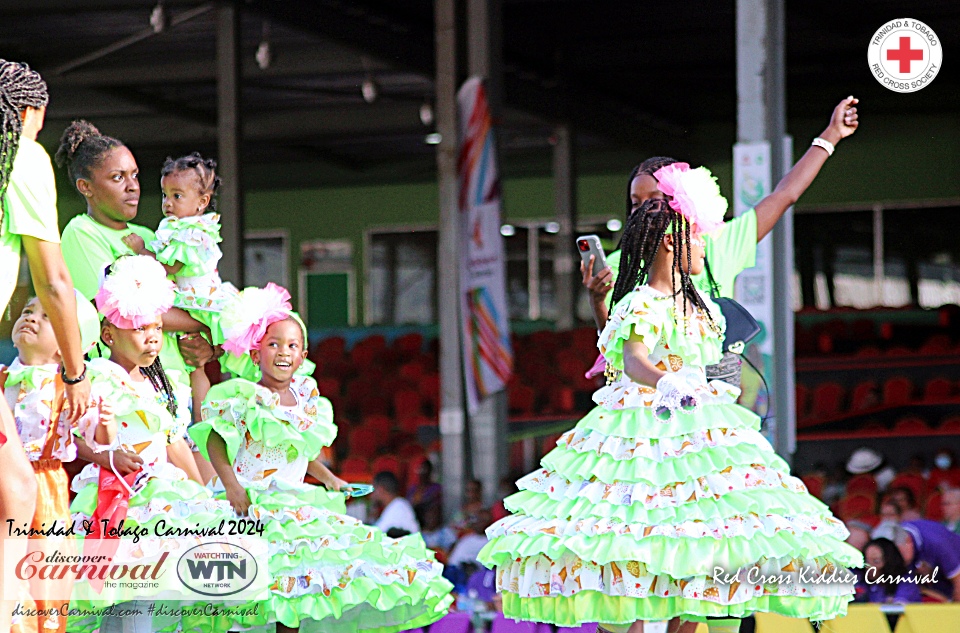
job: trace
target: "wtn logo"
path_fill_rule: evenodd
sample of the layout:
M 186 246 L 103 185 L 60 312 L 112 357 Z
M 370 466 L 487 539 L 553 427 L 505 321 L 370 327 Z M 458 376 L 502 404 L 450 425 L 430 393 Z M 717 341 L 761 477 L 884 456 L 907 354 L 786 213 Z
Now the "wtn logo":
M 247 579 L 247 560 L 239 560 L 239 564 L 229 561 L 197 560 L 188 560 L 186 561 L 191 577 L 195 580 L 210 580 L 221 581 L 225 579 L 233 580 L 238 577 L 241 579 Z
M 186 550 L 179 560 L 177 566 L 177 574 L 182 584 L 191 591 L 197 594 L 209 596 L 225 596 L 236 595 L 253 586 L 254 582 L 259 580 L 265 589 L 267 576 L 263 573 L 257 559 L 250 550 L 230 542 L 211 542 L 195 546 Z M 261 568 L 266 572 L 266 564 Z

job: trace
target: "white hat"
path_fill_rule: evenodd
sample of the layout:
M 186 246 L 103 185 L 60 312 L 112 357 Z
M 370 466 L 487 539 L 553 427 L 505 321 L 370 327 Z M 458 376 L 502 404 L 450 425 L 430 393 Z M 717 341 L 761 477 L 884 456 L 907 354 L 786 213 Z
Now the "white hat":
M 883 460 L 882 456 L 874 450 L 865 447 L 860 448 L 853 452 L 847 463 L 846 468 L 849 473 L 854 474 L 861 474 L 870 472 L 880 466 Z

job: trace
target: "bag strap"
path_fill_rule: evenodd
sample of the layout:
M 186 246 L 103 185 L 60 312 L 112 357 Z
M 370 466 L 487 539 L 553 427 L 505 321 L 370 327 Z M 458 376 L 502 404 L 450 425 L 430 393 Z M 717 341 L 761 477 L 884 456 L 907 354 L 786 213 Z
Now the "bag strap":
M 740 358 L 748 364 L 760 378 L 762 382 L 766 396 L 767 407 L 761 419 L 761 428 L 764 428 L 771 411 L 770 391 L 769 386 L 763 374 L 745 354 L 739 354 Z
M 704 260 L 705 270 L 710 288 L 711 299 L 715 300 L 720 298 L 720 289 L 712 273 L 708 258 L 705 254 Z

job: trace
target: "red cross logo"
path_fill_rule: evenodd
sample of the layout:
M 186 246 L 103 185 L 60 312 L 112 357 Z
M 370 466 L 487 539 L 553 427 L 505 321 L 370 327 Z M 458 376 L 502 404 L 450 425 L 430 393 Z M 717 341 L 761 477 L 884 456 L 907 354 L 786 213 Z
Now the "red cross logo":
M 899 61 L 899 73 L 906 74 L 910 72 L 911 61 L 922 61 L 924 56 L 923 49 L 910 49 L 910 36 L 903 36 L 899 38 L 899 49 L 889 49 L 887 52 L 887 61 Z

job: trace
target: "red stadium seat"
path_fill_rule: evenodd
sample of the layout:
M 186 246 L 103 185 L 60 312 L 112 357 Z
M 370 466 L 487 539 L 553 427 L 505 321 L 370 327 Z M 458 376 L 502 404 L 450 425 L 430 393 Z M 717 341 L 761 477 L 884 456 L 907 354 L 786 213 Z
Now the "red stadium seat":
M 893 429 L 894 433 L 905 433 L 909 434 L 914 433 L 922 433 L 930 430 L 929 424 L 923 419 L 917 416 L 906 416 L 899 419 L 894 425 Z
M 399 458 L 393 455 L 382 455 L 373 460 L 371 467 L 371 471 L 375 476 L 381 472 L 391 472 L 396 476 L 401 485 L 404 483 L 406 475 L 404 465 Z
M 913 383 L 907 378 L 901 376 L 889 379 L 884 383 L 883 390 L 883 404 L 886 406 L 897 406 L 907 404 L 911 401 L 913 392 Z
M 879 357 L 881 353 L 878 347 L 872 345 L 868 345 L 859 348 L 856 352 L 854 356 L 861 358 L 872 358 Z
M 536 397 L 536 393 L 533 388 L 521 383 L 513 387 L 509 390 L 508 401 L 510 412 L 523 415 L 531 415 L 534 409 Z
M 897 488 L 908 488 L 914 495 L 915 499 L 923 499 L 926 493 L 927 485 L 927 481 L 922 475 L 915 473 L 901 473 L 894 478 L 888 486 L 888 491 Z
M 418 391 L 410 389 L 401 389 L 394 394 L 393 399 L 393 410 L 396 418 L 402 419 L 423 414 L 422 405 L 423 400 L 421 395 Z
M 951 432 L 955 433 L 960 434 L 960 416 L 952 416 L 947 418 L 942 422 L 938 428 L 942 431 L 947 432 Z
M 871 515 L 874 513 L 875 503 L 875 498 L 867 494 L 850 494 L 839 501 L 840 508 L 839 509 L 840 518 L 845 521 Z
M 844 391 L 843 387 L 836 383 L 829 382 L 822 383 L 816 387 L 813 393 L 813 408 L 812 413 L 814 417 L 820 420 L 836 416 L 842 411 Z
M 795 398 L 796 402 L 797 418 L 801 420 L 806 418 L 808 414 L 810 406 L 810 400 L 811 394 L 809 388 L 800 383 L 796 383 L 795 390 Z
M 847 495 L 859 494 L 876 495 L 878 488 L 877 482 L 873 475 L 867 474 L 860 474 L 852 477 L 847 483 L 845 488 Z
M 315 352 L 319 358 L 324 359 L 332 357 L 338 358 L 344 355 L 346 351 L 346 343 L 343 337 L 334 336 L 320 341 L 314 348 Z
M 373 458 L 381 445 L 379 439 L 373 431 L 365 427 L 350 430 L 349 437 L 349 447 L 350 455 L 368 460 Z
M 358 457 L 349 457 L 343 460 L 339 467 L 337 475 L 350 483 L 369 483 L 372 479 L 372 474 L 368 460 Z
M 388 443 L 390 434 L 394 426 L 392 420 L 386 415 L 375 414 L 363 417 L 361 422 L 362 428 L 368 429 L 376 435 L 378 439 L 378 448 L 384 446 Z
M 406 359 L 410 359 L 417 356 L 422 352 L 424 340 L 423 335 L 417 332 L 413 332 L 397 337 L 393 343 L 393 349 L 398 352 L 401 358 Z
M 321 377 L 316 379 L 318 388 L 320 395 L 329 398 L 339 396 L 341 392 L 342 385 L 339 379 L 331 377 Z
M 822 498 L 822 494 L 825 482 L 825 478 L 821 475 L 805 475 L 800 477 L 807 488 L 810 494 L 818 498 Z
M 942 497 L 940 491 L 934 491 L 927 497 L 924 508 L 924 517 L 933 521 L 941 521 L 943 518 L 942 503 Z
M 880 400 L 878 395 L 879 391 L 877 383 L 873 381 L 858 383 L 854 388 L 851 395 L 851 411 L 861 411 L 872 408 L 880 404 Z
M 924 401 L 937 401 L 949 399 L 953 394 L 953 383 L 945 378 L 939 377 L 934 378 L 927 382 L 924 391 Z

